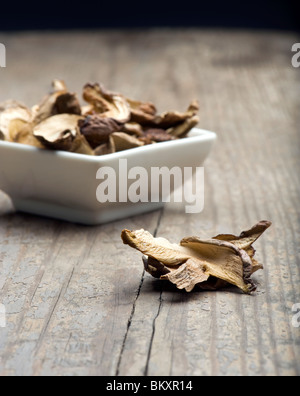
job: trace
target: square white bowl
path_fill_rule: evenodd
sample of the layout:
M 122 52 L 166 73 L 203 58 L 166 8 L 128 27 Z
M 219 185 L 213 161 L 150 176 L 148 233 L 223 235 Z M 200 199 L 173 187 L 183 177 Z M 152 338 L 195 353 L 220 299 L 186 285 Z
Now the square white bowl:
M 216 139 L 216 134 L 212 132 L 194 128 L 185 139 L 155 144 L 103 156 L 97 157 L 66 152 L 42 150 L 30 146 L 14 143 L 0 141 L 0 187 L 11 199 L 17 211 L 88 225 L 97 225 L 152 211 L 162 207 L 165 203 L 114 203 L 108 202 L 103 204 L 99 203 L 96 197 L 96 192 L 100 182 L 95 178 L 100 167 L 112 167 L 118 175 L 119 169 L 119 159 L 126 159 L 128 163 L 128 169 L 135 167 L 144 167 L 149 173 L 152 167 L 166 167 L 170 169 L 174 167 L 201 167 L 209 154 Z

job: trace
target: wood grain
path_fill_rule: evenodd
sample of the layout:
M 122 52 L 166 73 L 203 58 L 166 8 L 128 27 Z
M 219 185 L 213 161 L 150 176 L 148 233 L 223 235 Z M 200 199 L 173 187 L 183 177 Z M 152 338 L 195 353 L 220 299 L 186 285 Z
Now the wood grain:
M 172 208 L 99 227 L 85 227 L 22 214 L 14 214 L 6 196 L 0 195 L 0 301 L 7 309 L 7 328 L 0 328 L 0 375 L 296 375 L 300 375 L 300 329 L 292 326 L 292 305 L 300 303 L 299 276 L 300 198 L 299 71 L 291 66 L 291 46 L 300 38 L 291 34 L 237 31 L 165 30 L 0 34 L 0 39 L 7 47 L 7 68 L 0 70 L 0 100 L 14 98 L 32 105 L 43 96 L 53 78 L 64 78 L 72 91 L 79 91 L 86 81 L 101 81 L 110 89 L 124 92 L 129 96 L 154 101 L 162 111 L 171 108 L 184 109 L 192 98 L 199 98 L 201 103 L 201 127 L 217 131 L 219 139 L 213 153 L 206 163 L 206 196 L 205 209 L 200 215 L 188 215 Z M 233 288 L 218 292 L 203 292 L 185 293 L 144 273 L 140 255 L 121 244 L 120 233 L 123 228 L 144 228 L 155 234 L 177 242 L 184 236 L 196 234 L 205 238 L 223 232 L 238 233 L 262 219 L 273 220 L 273 226 L 256 245 L 259 260 L 264 263 L 265 269 L 257 274 L 258 290 L 253 296 L 243 295 Z

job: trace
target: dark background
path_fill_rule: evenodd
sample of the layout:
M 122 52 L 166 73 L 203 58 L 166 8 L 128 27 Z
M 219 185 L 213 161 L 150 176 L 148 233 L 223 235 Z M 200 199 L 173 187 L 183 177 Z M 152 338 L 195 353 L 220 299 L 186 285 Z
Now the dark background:
M 114 0 L 96 1 L 84 0 L 80 2 L 76 1 L 71 2 L 54 0 L 24 1 L 20 3 L 15 1 L 5 0 L 0 3 L 0 30 L 47 29 L 116 28 L 163 27 L 175 26 L 182 27 L 212 27 L 299 30 L 300 16 L 298 6 L 299 0 L 254 0 L 246 2 L 242 0 L 223 0 L 189 1 L 185 0 L 165 1 L 161 0 L 119 1 Z

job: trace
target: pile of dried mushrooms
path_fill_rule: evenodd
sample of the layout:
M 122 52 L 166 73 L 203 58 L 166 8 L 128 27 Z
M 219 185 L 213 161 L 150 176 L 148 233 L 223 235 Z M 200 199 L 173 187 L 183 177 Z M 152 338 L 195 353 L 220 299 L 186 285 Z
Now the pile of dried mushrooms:
M 83 98 L 88 104 L 82 107 L 76 94 L 69 92 L 64 82 L 56 79 L 52 84 L 53 88 L 51 93 L 39 104 L 30 109 L 18 102 L 11 100 L 0 104 L 0 140 L 25 144 L 45 149 L 60 150 L 89 155 L 103 155 L 151 144 L 174 140 L 186 137 L 189 131 L 199 123 L 198 115 L 199 105 L 197 101 L 193 101 L 185 112 L 170 111 L 158 114 L 155 105 L 149 102 L 143 102 L 130 99 L 121 94 L 106 91 L 100 84 L 86 84 L 83 90 Z
M 231 285 L 235 285 L 247 294 L 256 290 L 256 286 L 251 277 L 253 273 L 264 267 L 254 259 L 256 253 L 252 245 L 271 225 L 270 221 L 261 221 L 248 231 L 242 232 L 239 237 L 232 235 L 219 235 L 211 239 L 203 240 L 197 237 L 186 237 L 179 244 L 173 244 L 163 238 L 155 238 L 148 232 L 144 230 L 135 231 L 123 230 L 122 235 L 123 242 L 144 254 L 143 260 L 146 271 L 156 278 L 170 281 L 179 288 L 191 292 L 196 286 L 205 290 L 216 290 Z

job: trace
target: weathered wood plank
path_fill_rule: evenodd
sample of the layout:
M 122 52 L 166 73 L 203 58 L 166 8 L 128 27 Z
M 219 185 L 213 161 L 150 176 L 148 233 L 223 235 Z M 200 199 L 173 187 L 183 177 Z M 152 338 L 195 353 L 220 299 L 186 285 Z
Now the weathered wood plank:
M 8 326 L 0 331 L 0 375 L 225 375 L 300 375 L 300 330 L 292 326 L 292 306 L 300 301 L 299 278 L 299 198 L 300 194 L 299 71 L 292 68 L 290 48 L 298 39 L 294 34 L 180 30 L 134 31 L 51 33 L 1 34 L 0 39 L 7 47 L 7 68 L 0 71 L 0 101 L 10 97 L 32 104 L 41 98 L 54 77 L 64 78 L 72 90 L 80 91 L 85 81 L 103 81 L 108 88 L 123 92 L 130 96 L 154 101 L 160 109 L 185 108 L 191 98 L 199 98 L 201 102 L 202 127 L 217 131 L 219 138 L 213 154 L 206 164 L 206 200 L 204 213 L 192 216 L 170 209 L 100 227 L 85 227 L 24 215 L 4 215 L 12 208 L 7 200 L 0 195 L 0 302 L 6 305 Z M 121 244 L 120 235 L 122 228 L 143 228 L 177 242 L 184 236 L 196 234 L 202 237 L 210 237 L 221 232 L 238 232 L 264 218 L 272 220 L 274 225 L 257 244 L 258 257 L 266 269 L 256 275 L 260 287 L 254 296 L 246 296 L 233 289 L 218 292 L 198 292 L 187 294 L 144 274 L 140 255 Z

